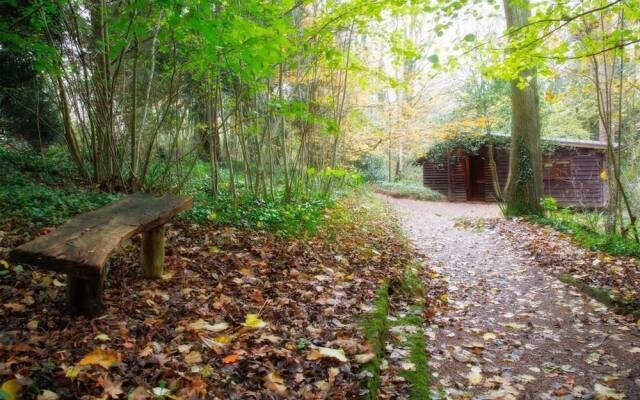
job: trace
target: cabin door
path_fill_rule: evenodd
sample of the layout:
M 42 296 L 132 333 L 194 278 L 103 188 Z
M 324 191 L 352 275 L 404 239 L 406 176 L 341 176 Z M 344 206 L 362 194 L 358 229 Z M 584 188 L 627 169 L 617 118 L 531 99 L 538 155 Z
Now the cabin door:
M 480 156 L 470 156 L 468 159 L 468 174 L 467 197 L 468 201 L 485 201 L 485 160 Z

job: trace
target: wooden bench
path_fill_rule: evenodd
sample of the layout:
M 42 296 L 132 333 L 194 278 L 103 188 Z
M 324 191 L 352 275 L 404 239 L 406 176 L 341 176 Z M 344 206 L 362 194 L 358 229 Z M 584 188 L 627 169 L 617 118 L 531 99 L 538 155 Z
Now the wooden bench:
M 164 224 L 177 214 L 192 207 L 194 201 L 190 198 L 168 195 L 160 197 L 141 193 L 128 196 L 97 210 L 77 216 L 47 235 L 39 237 L 14 249 L 10 254 L 12 262 L 29 264 L 45 269 L 67 274 L 67 292 L 69 308 L 72 314 L 93 315 L 99 314 L 102 309 L 102 293 L 107 270 L 105 265 L 111 253 L 126 240 L 139 233 L 143 233 L 141 265 L 144 277 L 157 278 L 163 274 L 164 264 Z

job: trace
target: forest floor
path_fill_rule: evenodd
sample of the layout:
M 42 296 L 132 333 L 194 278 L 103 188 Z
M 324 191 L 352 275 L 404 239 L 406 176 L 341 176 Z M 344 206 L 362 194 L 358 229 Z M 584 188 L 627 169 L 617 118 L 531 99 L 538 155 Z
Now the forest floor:
M 502 399 L 559 398 L 640 399 L 640 326 L 629 316 L 619 315 L 571 286 L 563 283 L 554 276 L 558 269 L 575 272 L 581 270 L 598 275 L 588 269 L 603 270 L 602 260 L 619 270 L 634 271 L 625 275 L 637 277 L 638 263 L 632 259 L 616 259 L 577 249 L 566 237 L 521 221 L 498 220 L 499 210 L 496 206 L 483 204 L 461 204 L 384 198 L 400 217 L 403 229 L 419 251 L 430 258 L 431 267 L 448 281 L 448 310 L 436 316 L 425 331 L 430 359 L 431 387 L 447 398 Z M 622 292 L 625 279 L 617 279 L 620 284 L 607 282 Z

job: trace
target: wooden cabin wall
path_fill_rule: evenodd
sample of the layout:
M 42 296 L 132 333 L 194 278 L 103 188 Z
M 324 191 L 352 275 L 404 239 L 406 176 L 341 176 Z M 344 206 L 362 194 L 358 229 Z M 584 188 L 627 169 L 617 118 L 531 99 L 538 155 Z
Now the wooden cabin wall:
M 450 200 L 456 202 L 462 202 L 467 201 L 467 176 L 466 172 L 468 157 L 466 153 L 459 152 L 456 156 L 451 158 L 452 187 Z
M 604 167 L 604 152 L 591 149 L 580 149 L 558 148 L 551 157 L 545 157 L 543 162 L 547 165 L 544 180 L 544 190 L 545 196 L 550 196 L 556 199 L 559 205 L 566 206 L 593 207 L 601 207 L 605 205 L 605 183 L 600 179 L 600 174 Z M 566 177 L 553 177 L 549 172 L 549 166 L 554 162 L 568 162 L 570 166 L 570 175 Z
M 440 163 L 436 163 L 426 160 L 422 163 L 423 169 L 423 185 L 448 197 L 448 193 L 449 181 L 447 173 L 447 169 L 446 160 Z
M 605 156 L 604 151 L 596 149 L 578 149 L 565 147 L 556 149 L 553 155 L 544 158 L 543 162 L 546 166 L 553 162 L 570 162 L 570 174 L 565 177 L 550 177 L 548 171 L 544 173 L 544 195 L 554 197 L 561 206 L 602 207 L 606 205 L 606 182 L 601 181 L 600 174 L 605 167 Z M 449 201 L 467 201 L 467 186 L 465 170 L 468 156 L 460 151 L 454 158 L 452 155 L 448 169 L 446 159 L 439 163 L 432 163 L 427 161 L 423 162 L 423 181 L 424 185 L 448 197 Z M 508 175 L 509 154 L 507 150 L 497 149 L 494 156 L 500 188 L 504 189 Z M 497 197 L 495 193 L 491 177 L 488 149 L 484 148 L 480 153 L 485 162 L 485 201 L 496 201 Z M 447 176 L 448 170 L 451 176 Z

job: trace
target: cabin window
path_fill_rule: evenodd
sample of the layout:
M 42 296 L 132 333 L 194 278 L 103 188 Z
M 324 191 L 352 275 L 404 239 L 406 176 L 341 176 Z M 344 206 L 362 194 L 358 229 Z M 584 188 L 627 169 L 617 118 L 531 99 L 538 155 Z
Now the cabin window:
M 569 179 L 571 176 L 571 160 L 553 160 L 551 161 L 546 161 L 544 164 L 544 178 L 547 179 L 556 180 Z

